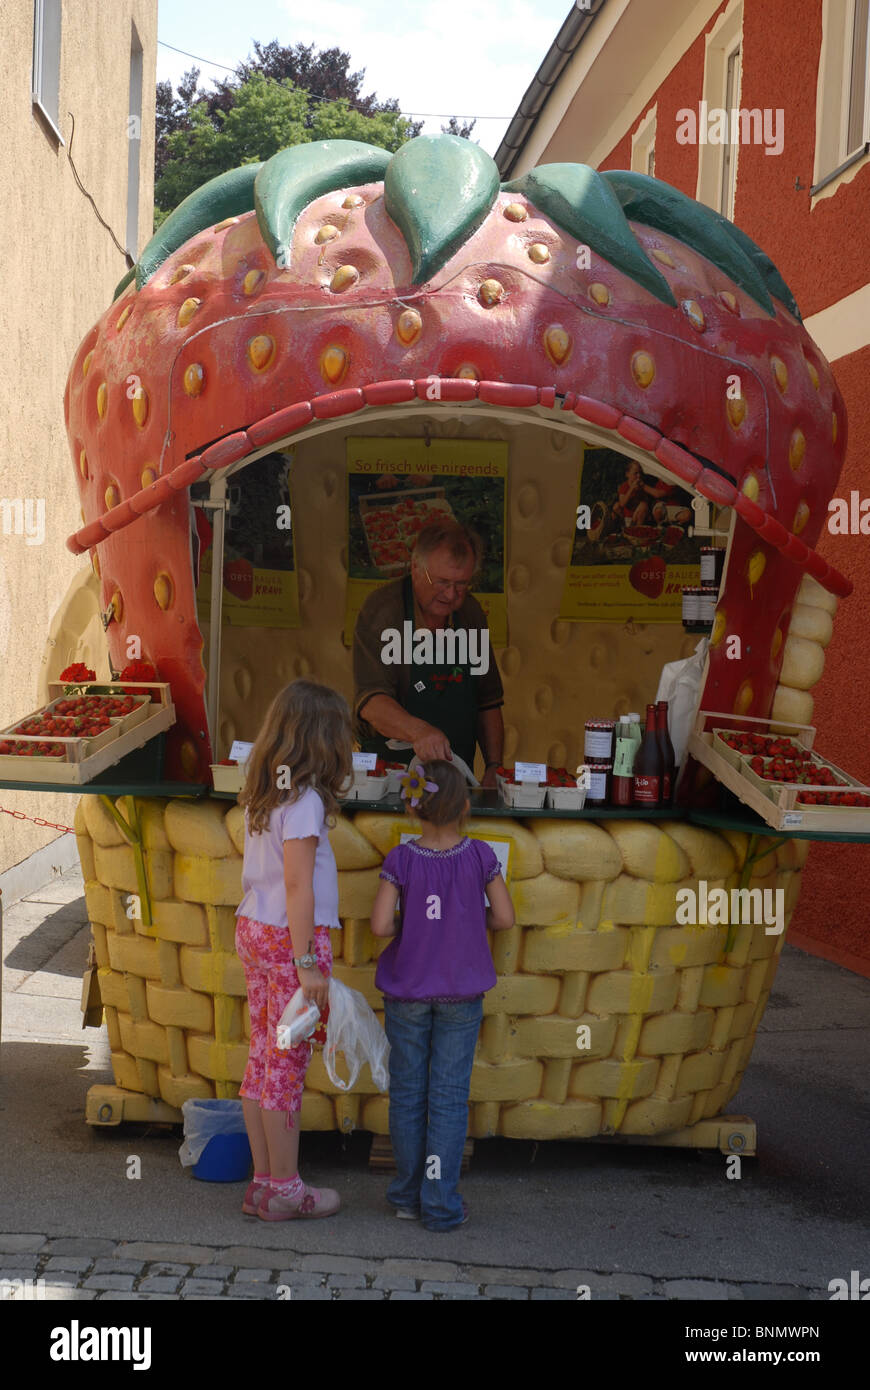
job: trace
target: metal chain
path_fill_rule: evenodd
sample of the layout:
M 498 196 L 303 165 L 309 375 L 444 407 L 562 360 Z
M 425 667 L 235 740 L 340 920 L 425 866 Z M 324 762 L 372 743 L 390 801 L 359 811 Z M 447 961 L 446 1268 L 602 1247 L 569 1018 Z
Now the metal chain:
M 11 811 L 6 808 L 0 807 L 0 812 L 6 813 L 17 819 L 26 819 L 41 827 L 52 828 L 69 833 L 76 833 L 73 827 L 51 822 L 39 817 L 32 817 L 26 816 L 22 811 Z

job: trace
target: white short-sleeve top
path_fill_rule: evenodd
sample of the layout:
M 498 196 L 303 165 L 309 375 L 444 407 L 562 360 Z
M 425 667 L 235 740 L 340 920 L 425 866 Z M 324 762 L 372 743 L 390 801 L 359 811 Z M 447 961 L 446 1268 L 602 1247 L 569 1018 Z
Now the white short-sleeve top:
M 246 835 L 242 875 L 243 897 L 235 913 L 278 927 L 288 927 L 284 878 L 283 841 L 317 836 L 313 883 L 314 895 L 314 925 L 341 927 L 338 911 L 338 883 L 336 862 L 328 837 L 324 805 L 318 791 L 309 787 L 292 803 L 282 802 L 272 810 L 268 830 L 251 834 L 246 811 Z

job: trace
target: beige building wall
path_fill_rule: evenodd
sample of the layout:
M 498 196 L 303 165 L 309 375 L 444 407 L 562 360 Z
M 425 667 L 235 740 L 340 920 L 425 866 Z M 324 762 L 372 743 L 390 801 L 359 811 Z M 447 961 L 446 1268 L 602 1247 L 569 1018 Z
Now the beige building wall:
M 63 0 L 58 115 L 62 144 L 31 102 L 34 0 L 4 0 L 0 13 L 0 264 L 2 268 L 4 349 L 0 354 L 0 499 L 32 499 L 31 536 L 16 533 L 12 512 L 0 515 L 0 728 L 32 710 L 38 705 L 41 668 L 53 616 L 68 590 L 90 563 L 67 552 L 64 539 L 79 524 L 79 506 L 63 418 L 63 394 L 70 363 L 82 338 L 105 307 L 126 269 L 125 259 L 75 179 L 70 160 L 70 134 L 75 120 L 71 154 L 82 184 L 123 247 L 126 243 L 132 25 L 142 47 L 142 111 L 137 254 L 150 237 L 152 227 L 157 0 Z M 0 874 L 58 836 L 56 832 L 0 813 Z M 0 790 L 0 807 L 71 826 L 75 796 Z M 39 505 L 44 504 L 44 539 L 39 540 Z

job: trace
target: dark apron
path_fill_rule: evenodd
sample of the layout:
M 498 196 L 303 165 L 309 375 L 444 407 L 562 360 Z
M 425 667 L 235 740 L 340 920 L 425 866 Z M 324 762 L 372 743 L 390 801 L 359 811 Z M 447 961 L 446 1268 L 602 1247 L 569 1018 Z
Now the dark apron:
M 468 665 L 443 667 L 436 664 L 413 663 L 410 669 L 410 686 L 402 706 L 409 714 L 438 728 L 448 739 L 451 747 L 472 770 L 477 744 L 477 686 Z M 410 749 L 396 750 L 388 748 L 386 739 L 378 734 L 362 741 L 362 751 L 373 752 L 386 761 L 407 763 L 413 755 Z M 403 582 L 404 618 L 415 624 L 413 589 L 410 577 L 406 576 Z M 421 682 L 424 688 L 418 691 L 413 687 Z M 453 614 L 449 624 L 453 626 Z

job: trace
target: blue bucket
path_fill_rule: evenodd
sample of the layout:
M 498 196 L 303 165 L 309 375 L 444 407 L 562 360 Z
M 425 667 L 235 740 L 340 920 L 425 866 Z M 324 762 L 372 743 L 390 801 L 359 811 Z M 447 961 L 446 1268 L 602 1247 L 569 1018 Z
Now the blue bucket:
M 192 1168 L 193 1178 L 216 1182 L 240 1182 L 248 1177 L 252 1160 L 249 1141 L 246 1133 L 237 1134 L 215 1135 L 209 1140 L 199 1160 Z

